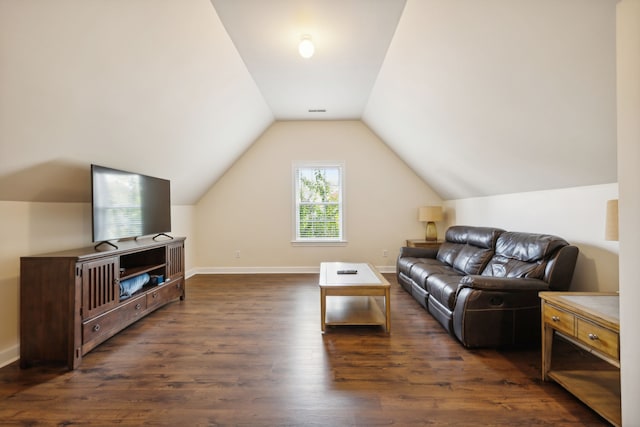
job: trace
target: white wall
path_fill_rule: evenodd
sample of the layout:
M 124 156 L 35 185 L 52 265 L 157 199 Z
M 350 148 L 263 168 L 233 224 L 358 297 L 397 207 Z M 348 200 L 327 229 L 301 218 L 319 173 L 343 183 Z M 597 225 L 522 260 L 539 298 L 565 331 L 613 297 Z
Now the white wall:
M 294 121 L 274 123 L 197 204 L 196 211 L 197 242 L 196 246 L 197 266 L 203 271 L 219 272 L 224 271 L 317 271 L 320 261 L 348 261 L 369 262 L 386 270 L 393 270 L 399 249 L 407 238 L 420 238 L 424 236 L 424 225 L 417 221 L 418 207 L 427 204 L 440 204 L 441 199 L 396 156 L 360 121 Z M 292 245 L 292 162 L 297 161 L 321 161 L 345 161 L 346 203 L 346 233 L 348 244 L 343 247 L 304 247 Z M 385 249 L 389 252 L 387 257 L 381 256 Z M 237 250 L 241 253 L 240 258 L 234 258 Z
M 617 7 L 618 133 L 618 161 L 620 224 L 620 285 L 622 404 L 622 417 L 623 425 L 630 426 L 640 425 L 640 366 L 637 361 L 640 350 L 640 335 L 638 327 L 640 323 L 640 311 L 637 306 L 640 299 L 640 287 L 638 281 L 638 262 L 640 251 L 637 242 L 640 235 L 640 167 L 640 79 L 640 0 L 622 0 Z
M 603 185 L 504 195 L 448 201 L 445 204 L 448 223 L 498 227 L 511 231 L 521 231 L 559 235 L 580 248 L 580 252 L 570 291 L 618 291 L 618 243 L 604 240 L 606 200 L 618 198 L 618 184 Z
M 19 352 L 19 282 L 20 256 L 85 246 L 91 242 L 91 230 L 90 205 L 82 203 L 68 203 L 62 204 L 18 202 L 0 202 L 0 233 L 3 237 L 3 243 L 0 247 L 0 366 L 18 358 Z
M 19 358 L 19 283 L 20 257 L 81 247 L 91 246 L 91 208 L 89 203 L 45 203 L 0 201 L 0 232 L 4 243 L 0 247 L 0 367 Z M 186 247 L 186 266 L 188 271 L 193 268 L 193 219 L 195 207 L 191 206 L 173 206 L 172 211 L 172 235 L 187 236 Z

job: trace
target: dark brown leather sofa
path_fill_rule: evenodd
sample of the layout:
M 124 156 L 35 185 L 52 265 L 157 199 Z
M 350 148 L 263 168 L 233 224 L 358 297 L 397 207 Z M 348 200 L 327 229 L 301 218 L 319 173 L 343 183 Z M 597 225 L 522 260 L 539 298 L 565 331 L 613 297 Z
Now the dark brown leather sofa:
M 551 235 L 511 232 L 496 228 L 464 226 L 453 226 L 446 231 L 445 240 L 438 249 L 402 247 L 397 262 L 397 278 L 402 287 L 441 323 L 443 327 L 466 347 L 530 347 L 540 345 L 541 328 L 539 291 L 566 291 L 569 287 L 573 274 L 579 249 L 558 236 Z

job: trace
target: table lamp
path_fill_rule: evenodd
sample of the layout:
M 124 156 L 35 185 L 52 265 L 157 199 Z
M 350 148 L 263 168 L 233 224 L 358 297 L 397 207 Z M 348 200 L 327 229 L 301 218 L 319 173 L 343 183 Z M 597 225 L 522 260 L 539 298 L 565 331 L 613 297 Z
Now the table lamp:
M 441 221 L 443 218 L 443 212 L 441 206 L 427 206 L 419 208 L 419 212 L 418 219 L 422 222 L 426 222 L 426 230 L 425 241 L 437 241 L 437 229 L 435 223 L 437 221 Z

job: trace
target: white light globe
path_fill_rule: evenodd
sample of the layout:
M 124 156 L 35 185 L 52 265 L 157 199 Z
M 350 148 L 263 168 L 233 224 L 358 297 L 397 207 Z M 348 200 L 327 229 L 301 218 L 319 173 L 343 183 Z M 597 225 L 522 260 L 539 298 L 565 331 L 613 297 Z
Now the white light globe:
M 299 51 L 300 55 L 304 58 L 310 58 L 314 55 L 315 48 L 310 36 L 303 36 L 303 37 L 299 45 Z

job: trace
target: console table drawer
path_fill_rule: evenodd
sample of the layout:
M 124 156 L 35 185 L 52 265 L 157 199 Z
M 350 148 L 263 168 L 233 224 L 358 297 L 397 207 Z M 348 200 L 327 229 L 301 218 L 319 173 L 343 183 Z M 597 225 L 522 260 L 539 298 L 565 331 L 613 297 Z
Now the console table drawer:
M 544 322 L 548 324 L 553 328 L 560 331 L 564 332 L 569 335 L 574 336 L 575 332 L 575 322 L 576 320 L 574 315 L 559 309 L 554 306 L 550 305 L 546 305 L 544 312 Z
M 619 359 L 619 337 L 617 333 L 588 321 L 578 318 L 577 321 L 577 338 L 588 345 L 616 359 Z

